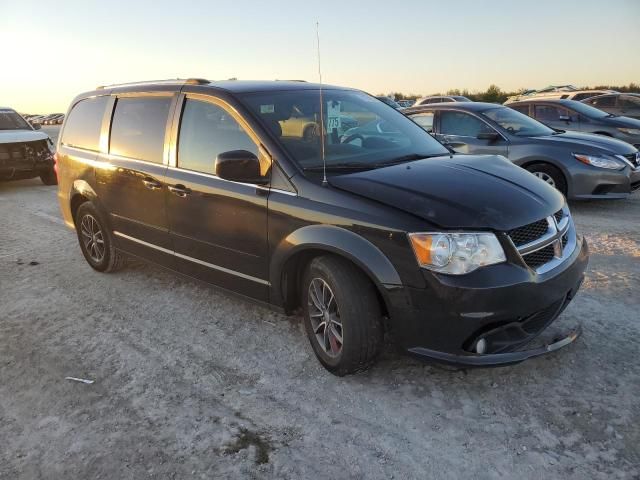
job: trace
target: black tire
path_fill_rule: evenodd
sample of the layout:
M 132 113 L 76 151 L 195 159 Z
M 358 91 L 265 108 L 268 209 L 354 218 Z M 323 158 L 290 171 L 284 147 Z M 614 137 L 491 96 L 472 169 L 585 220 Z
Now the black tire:
M 553 186 L 564 195 L 567 196 L 567 182 L 562 172 L 555 166 L 545 163 L 537 163 L 527 166 L 526 168 L 529 172 L 539 177 L 544 176 L 548 176 L 553 182 Z
M 76 230 L 81 250 L 86 260 L 92 268 L 98 271 L 107 273 L 119 270 L 125 264 L 125 256 L 119 251 L 115 247 L 112 234 L 102 217 L 91 202 L 85 202 L 78 208 L 75 219 Z M 92 242 L 97 238 L 97 233 L 90 241 L 87 232 L 93 230 L 94 225 L 100 233 L 100 238 L 102 241 L 102 249 L 98 247 L 99 241 Z M 88 225 L 92 225 L 90 228 L 84 228 Z M 94 243 L 96 248 L 91 248 Z
M 56 172 L 51 168 L 45 172 L 40 175 L 40 178 L 44 185 L 48 185 L 49 186 L 58 184 Z
M 313 259 L 305 272 L 303 281 L 302 302 L 306 332 L 315 354 L 322 365 L 333 374 L 341 376 L 364 370 L 374 362 L 381 349 L 383 338 L 382 313 L 374 285 L 359 269 L 349 262 L 336 256 L 327 255 Z M 316 284 L 325 282 L 330 290 L 325 297 L 329 299 L 331 294 L 335 294 L 333 304 L 328 300 L 329 309 L 335 304 L 336 318 L 340 321 L 341 328 L 332 331 L 341 331 L 342 342 L 339 352 L 326 352 L 327 348 L 322 345 L 318 335 L 322 337 L 324 332 L 315 332 L 311 316 L 314 315 L 314 322 L 326 321 L 324 315 L 317 319 L 319 310 L 315 305 L 310 295 L 310 287 L 313 288 L 312 281 Z M 330 344 L 330 348 L 339 343 L 334 335 L 334 343 L 324 339 L 325 345 Z

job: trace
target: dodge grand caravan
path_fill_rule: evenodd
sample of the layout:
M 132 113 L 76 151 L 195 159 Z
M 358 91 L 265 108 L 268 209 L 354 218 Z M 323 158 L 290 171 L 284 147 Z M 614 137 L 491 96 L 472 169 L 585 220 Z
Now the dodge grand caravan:
M 59 200 L 66 224 L 75 229 L 84 258 L 96 271 L 109 272 L 118 269 L 127 255 L 137 256 L 261 302 L 286 313 L 301 311 L 309 340 L 319 361 L 331 372 L 342 375 L 364 369 L 374 361 L 386 332 L 408 353 L 437 361 L 475 366 L 512 364 L 552 351 L 572 342 L 581 333 L 578 327 L 542 346 L 527 345 L 559 316 L 580 287 L 588 260 L 587 242 L 577 234 L 564 196 L 544 182 L 499 156 L 455 155 L 404 115 L 373 97 L 356 90 L 294 82 L 209 81 L 194 79 L 103 87 L 76 97 L 65 119 L 58 147 Z M 284 135 L 282 125 L 294 114 L 317 119 L 316 135 Z M 383 133 L 378 136 L 344 135 L 340 122 L 345 117 Z

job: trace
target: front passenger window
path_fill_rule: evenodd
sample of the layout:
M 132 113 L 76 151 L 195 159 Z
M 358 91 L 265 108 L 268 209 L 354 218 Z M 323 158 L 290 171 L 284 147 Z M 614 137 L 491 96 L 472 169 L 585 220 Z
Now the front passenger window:
M 414 115 L 410 117 L 413 120 L 425 130 L 431 133 L 433 130 L 434 112 L 425 112 Z
M 214 166 L 216 157 L 222 153 L 235 150 L 243 150 L 248 151 L 259 157 L 258 147 L 241 126 L 225 109 L 212 103 L 190 99 L 186 99 L 182 115 L 178 138 L 177 157 L 178 167 L 203 173 L 214 174 Z

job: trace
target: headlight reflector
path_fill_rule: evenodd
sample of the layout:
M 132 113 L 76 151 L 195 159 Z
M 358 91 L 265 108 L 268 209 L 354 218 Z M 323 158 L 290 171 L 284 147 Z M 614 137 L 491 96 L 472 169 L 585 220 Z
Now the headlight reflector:
M 620 131 L 628 135 L 640 135 L 640 129 L 632 128 L 616 128 Z
M 418 262 L 420 266 L 437 272 L 455 275 L 467 274 L 480 267 L 504 262 L 506 258 L 501 245 L 493 233 L 410 233 L 408 236 Z
M 625 163 L 615 158 L 605 155 L 581 154 L 577 153 L 573 153 L 574 158 L 583 163 L 589 165 L 600 168 L 619 170 L 625 168 Z

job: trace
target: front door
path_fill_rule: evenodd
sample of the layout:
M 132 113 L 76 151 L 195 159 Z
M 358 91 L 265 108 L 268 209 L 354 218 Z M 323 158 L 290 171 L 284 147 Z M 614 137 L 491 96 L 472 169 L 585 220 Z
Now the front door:
M 578 115 L 561 106 L 546 104 L 535 104 L 533 109 L 535 119 L 554 129 L 561 130 L 580 131 L 581 129 Z
M 166 178 L 165 143 L 169 115 L 174 97 L 171 93 L 150 95 L 124 96 L 115 99 L 109 138 L 109 153 L 99 155 L 96 176 L 99 197 L 110 216 L 110 222 L 119 245 L 126 250 L 142 257 L 166 264 L 171 262 L 171 243 L 168 233 L 168 222 L 165 204 Z
M 263 159 L 263 175 L 269 175 L 269 162 L 256 137 L 240 117 L 234 113 L 221 101 L 209 96 L 188 95 L 178 108 L 174 135 L 176 146 L 167 175 L 168 183 L 167 207 L 170 232 L 179 265 L 178 269 L 184 273 L 264 301 L 268 301 L 268 259 L 267 210 L 268 188 L 225 180 L 215 176 L 214 166 L 217 155 L 234 150 L 246 150 Z
M 457 153 L 472 154 L 490 154 L 508 156 L 508 145 L 505 139 L 489 125 L 482 120 L 466 112 L 450 110 L 438 110 L 438 118 L 436 138 L 446 145 L 454 149 Z M 495 135 L 495 138 L 486 138 L 487 135 Z

